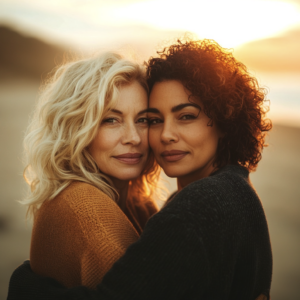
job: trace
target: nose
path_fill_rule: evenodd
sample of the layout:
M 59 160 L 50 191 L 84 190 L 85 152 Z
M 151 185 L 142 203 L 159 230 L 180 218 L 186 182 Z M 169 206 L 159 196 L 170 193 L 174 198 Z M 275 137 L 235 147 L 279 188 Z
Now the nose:
M 165 119 L 165 122 L 163 124 L 163 129 L 161 133 L 161 139 L 162 143 L 168 144 L 171 143 L 175 143 L 179 140 L 176 128 L 176 125 L 171 122 L 167 122 Z
M 122 143 L 125 144 L 139 145 L 141 141 L 141 138 L 140 133 L 136 127 L 135 124 L 130 124 L 124 128 L 123 139 L 122 138 Z

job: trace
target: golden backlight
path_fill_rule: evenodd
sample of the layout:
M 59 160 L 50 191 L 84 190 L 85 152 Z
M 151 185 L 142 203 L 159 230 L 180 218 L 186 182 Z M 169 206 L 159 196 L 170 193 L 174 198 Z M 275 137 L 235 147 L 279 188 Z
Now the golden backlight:
M 281 31 L 300 22 L 300 12 L 298 7 L 291 3 L 276 1 L 252 0 L 219 0 L 214 1 L 176 0 L 150 0 L 148 1 L 141 1 L 121 7 L 115 8 L 113 14 L 116 22 L 122 22 L 132 24 L 140 23 L 166 30 L 178 30 L 189 31 L 195 33 L 201 38 L 207 38 L 214 39 L 220 43 L 223 47 L 234 47 L 243 43 L 277 34 Z
M 275 36 L 287 30 L 300 25 L 300 6 L 293 0 L 168 0 L 116 0 L 112 1 L 98 0 L 0 0 L 0 18 L 16 20 L 18 24 L 37 35 L 50 40 L 65 43 L 70 42 L 79 46 L 86 45 L 86 48 L 97 45 L 104 41 L 107 46 L 117 42 L 121 45 L 125 41 L 130 42 L 134 40 L 142 42 L 150 39 L 158 41 L 160 36 L 180 36 L 185 32 L 191 32 L 200 38 L 207 38 L 216 40 L 221 46 L 231 48 L 255 40 Z

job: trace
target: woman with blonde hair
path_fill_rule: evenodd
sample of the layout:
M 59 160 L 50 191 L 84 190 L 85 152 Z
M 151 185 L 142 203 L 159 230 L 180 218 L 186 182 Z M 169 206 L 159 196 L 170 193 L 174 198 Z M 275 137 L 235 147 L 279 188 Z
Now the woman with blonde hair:
M 28 205 L 28 211 L 34 218 L 30 256 L 32 268 L 37 274 L 54 278 L 66 287 L 81 285 L 94 288 L 116 260 L 122 256 L 128 246 L 137 240 L 148 218 L 157 211 L 156 205 L 152 200 L 160 169 L 154 160 L 153 155 L 148 146 L 148 123 L 146 117 L 148 87 L 146 82 L 145 71 L 136 63 L 124 59 L 116 53 L 110 52 L 97 56 L 65 64 L 59 68 L 44 88 L 25 139 L 27 166 L 24 172 L 25 178 L 32 191 L 24 203 Z

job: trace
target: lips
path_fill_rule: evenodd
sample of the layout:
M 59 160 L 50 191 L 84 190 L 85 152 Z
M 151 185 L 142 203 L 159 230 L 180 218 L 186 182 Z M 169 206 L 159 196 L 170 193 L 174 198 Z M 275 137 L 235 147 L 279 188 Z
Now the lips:
M 188 153 L 189 152 L 178 150 L 172 150 L 170 151 L 165 151 L 161 154 L 162 158 L 168 162 L 175 162 L 180 160 L 185 157 Z
M 116 156 L 114 156 L 112 157 L 124 163 L 129 164 L 135 164 L 139 163 L 142 157 L 142 154 L 140 153 L 127 153 Z

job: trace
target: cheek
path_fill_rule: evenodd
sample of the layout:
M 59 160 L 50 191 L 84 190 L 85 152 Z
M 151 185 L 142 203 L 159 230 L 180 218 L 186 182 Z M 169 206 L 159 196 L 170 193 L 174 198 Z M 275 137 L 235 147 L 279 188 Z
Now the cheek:
M 110 150 L 113 149 L 117 142 L 116 141 L 115 133 L 114 135 L 106 130 L 99 130 L 99 131 L 95 138 L 90 147 L 90 152 L 92 156 L 98 156 L 105 153 L 105 152 Z
M 219 138 L 215 131 L 216 130 L 208 130 L 200 134 L 199 133 L 197 137 L 193 137 L 196 139 L 194 140 L 198 140 L 198 145 L 199 149 L 210 155 L 214 156 L 216 154 L 218 143 Z
M 155 152 L 155 148 L 157 148 L 157 146 L 160 141 L 159 133 L 158 130 L 155 130 L 150 128 L 149 131 L 149 145 Z
M 188 144 L 195 149 L 201 150 L 208 149 L 213 152 L 216 150 L 218 143 L 218 136 L 216 132 L 209 127 L 204 127 L 202 130 L 198 128 L 197 129 L 185 130 L 184 134 L 181 135 L 182 137 L 186 142 Z
M 143 146 L 148 148 L 149 146 L 149 132 L 148 128 L 144 129 L 143 129 L 139 131 L 139 135 Z

